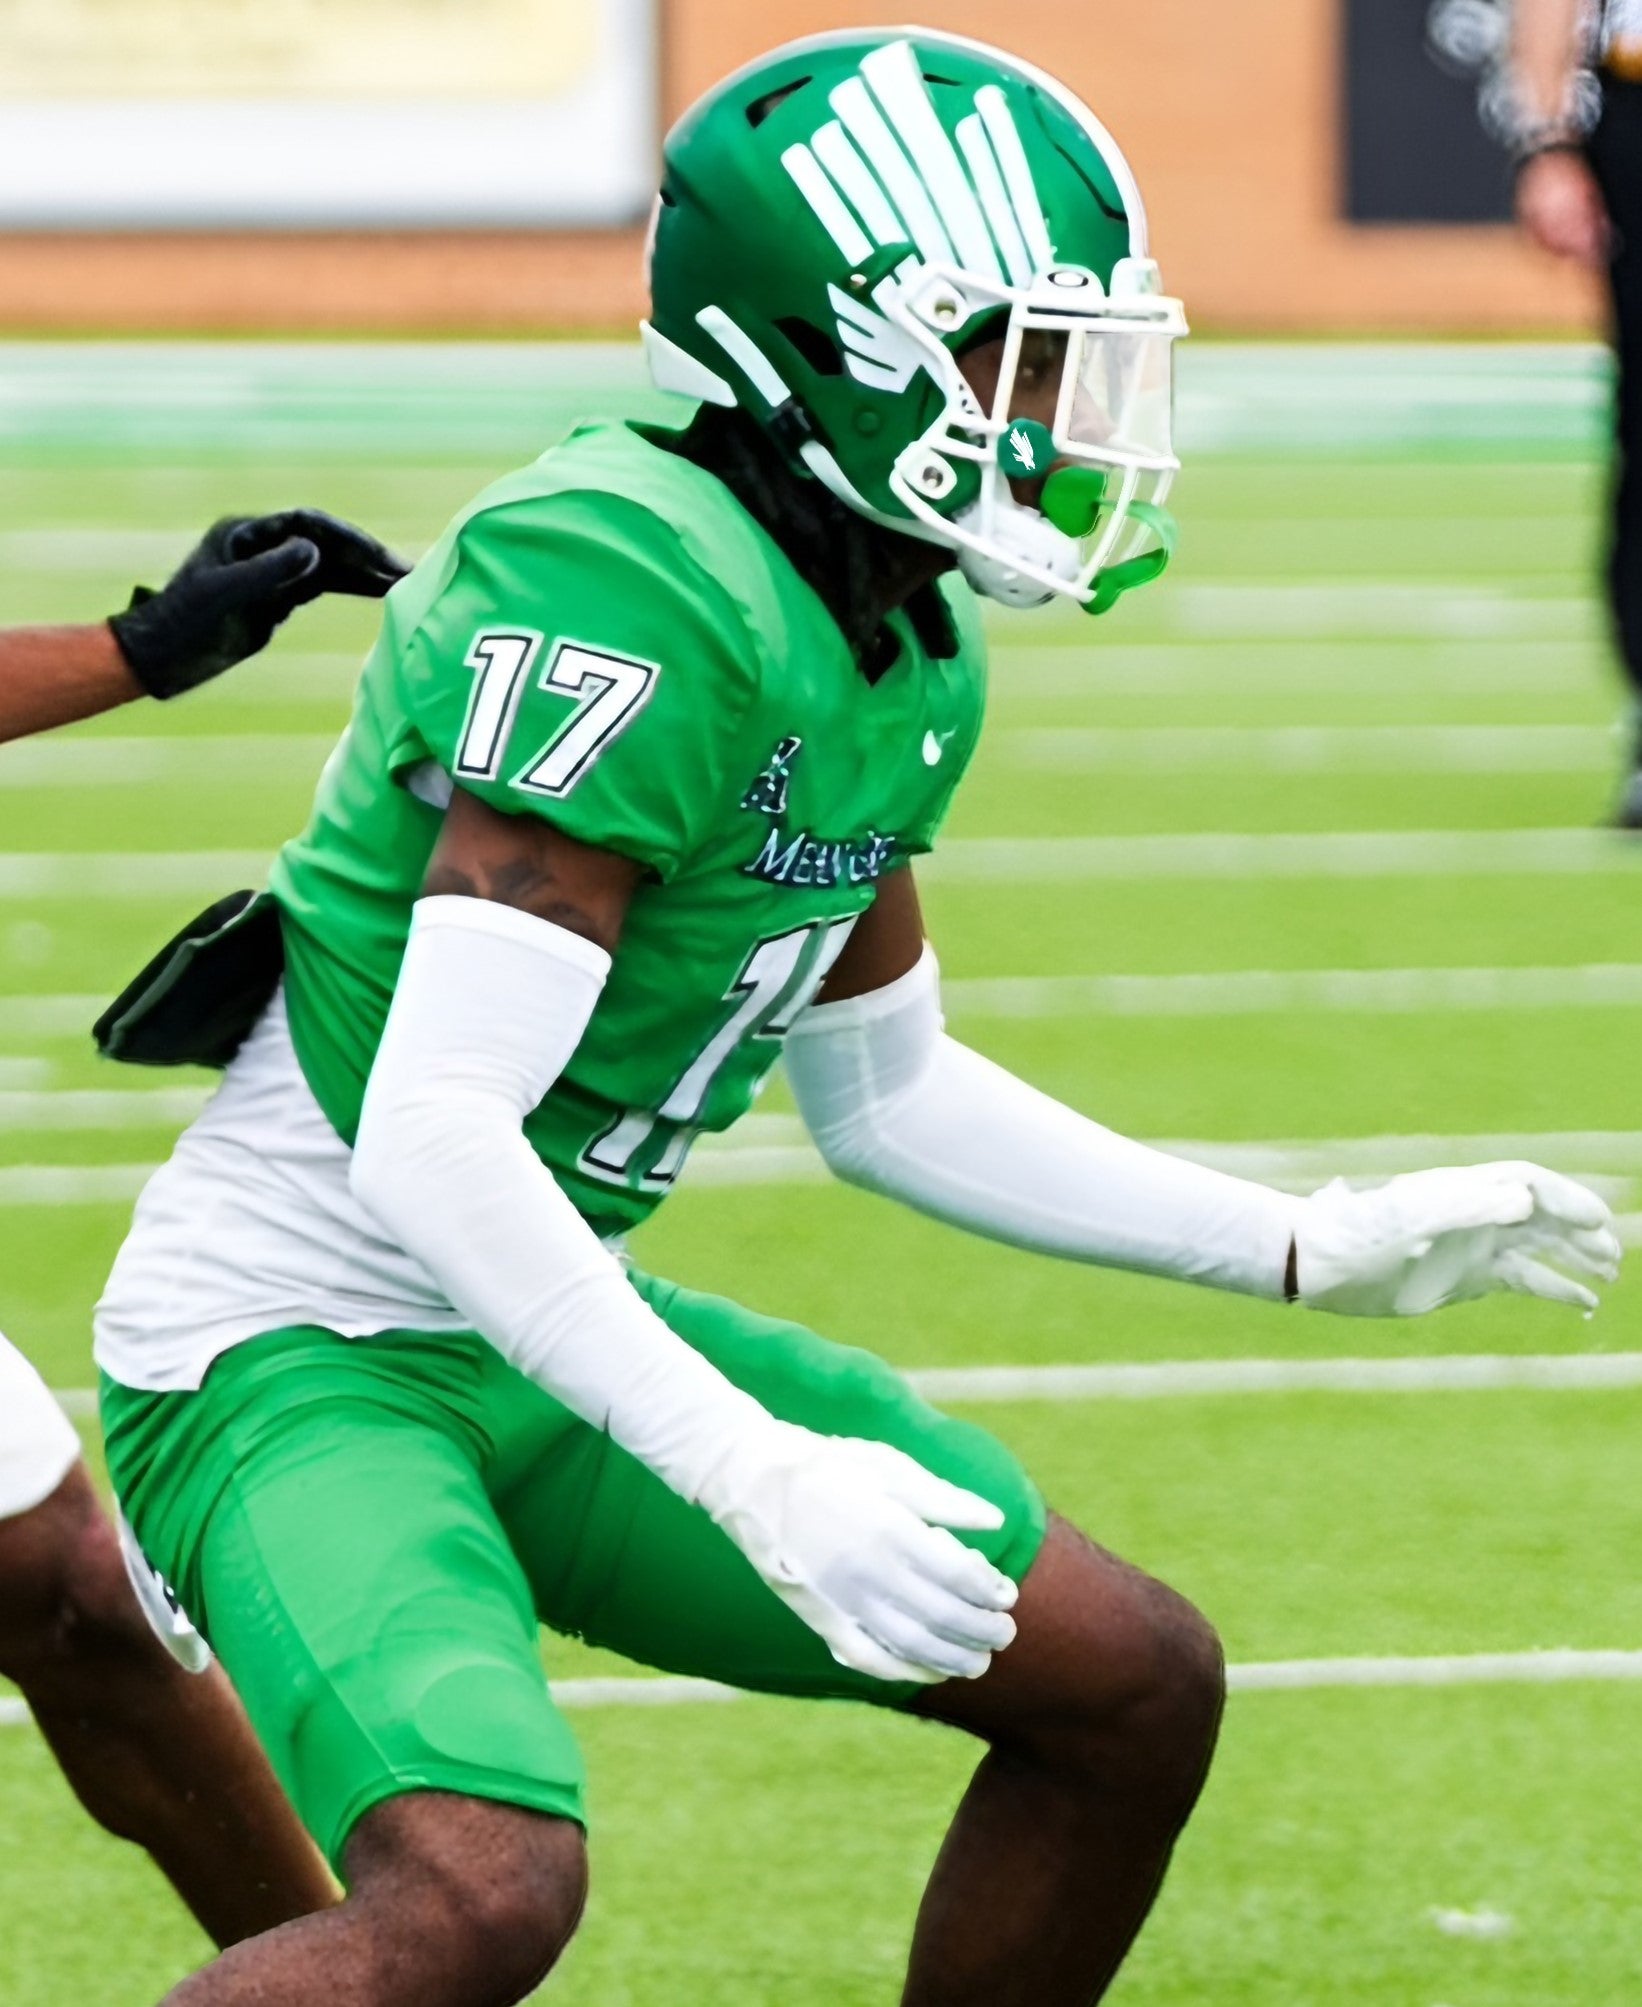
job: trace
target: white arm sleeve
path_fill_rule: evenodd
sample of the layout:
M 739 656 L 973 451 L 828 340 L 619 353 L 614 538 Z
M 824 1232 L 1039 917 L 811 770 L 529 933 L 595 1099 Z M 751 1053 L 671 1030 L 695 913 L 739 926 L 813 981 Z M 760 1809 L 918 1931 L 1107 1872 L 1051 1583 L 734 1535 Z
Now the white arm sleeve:
M 520 1126 L 570 1060 L 589 1021 L 611 965 L 606 952 L 569 931 L 516 910 L 465 896 L 419 900 L 386 1029 L 368 1086 L 350 1174 L 355 1195 L 432 1273 L 453 1303 L 514 1366 L 613 1438 L 682 1495 L 695 1501 L 735 1438 L 771 1418 L 655 1317 L 528 1144 Z
M 910 973 L 876 991 L 806 1011 L 786 1040 L 784 1060 L 800 1112 L 829 1167 L 840 1177 L 981 1235 L 1044 1253 L 1165 1276 L 1275 1299 L 1283 1297 L 1288 1257 L 1301 1200 L 1188 1162 L 1116 1134 L 1054 1101 L 944 1034 L 936 960 L 928 948 Z

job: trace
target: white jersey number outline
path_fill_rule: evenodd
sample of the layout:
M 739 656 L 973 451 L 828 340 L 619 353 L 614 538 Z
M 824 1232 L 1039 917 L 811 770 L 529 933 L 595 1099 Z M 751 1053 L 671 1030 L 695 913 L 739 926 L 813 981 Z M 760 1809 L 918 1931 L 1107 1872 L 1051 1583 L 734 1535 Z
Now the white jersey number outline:
M 552 798 L 567 796 L 612 741 L 631 723 L 653 692 L 660 666 L 562 638 L 556 642 L 537 687 L 580 700 L 549 740 L 512 779 L 521 791 Z M 499 776 L 511 730 L 531 672 L 545 641 L 541 632 L 525 629 L 488 629 L 476 634 L 464 664 L 477 675 L 455 763 L 456 778 L 495 780 Z
M 712 1036 L 656 1110 L 630 1110 L 584 1149 L 579 1168 L 606 1182 L 630 1185 L 633 1164 L 660 1123 L 680 1125 L 658 1161 L 637 1180 L 640 1189 L 658 1189 L 672 1185 L 698 1132 L 696 1127 L 718 1074 L 742 1042 L 758 1038 L 781 1039 L 815 995 L 841 953 L 859 916 L 812 922 L 755 944 L 726 994 L 725 1001 L 740 999 L 735 1010 Z

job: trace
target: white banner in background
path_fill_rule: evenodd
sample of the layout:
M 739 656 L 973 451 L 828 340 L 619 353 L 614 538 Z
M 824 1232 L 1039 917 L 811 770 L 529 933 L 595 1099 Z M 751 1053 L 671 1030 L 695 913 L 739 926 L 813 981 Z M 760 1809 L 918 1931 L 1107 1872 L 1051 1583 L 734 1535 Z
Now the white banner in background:
M 457 227 L 619 224 L 642 216 L 653 193 L 657 150 L 655 0 L 277 0 L 0 0 L 0 227 Z

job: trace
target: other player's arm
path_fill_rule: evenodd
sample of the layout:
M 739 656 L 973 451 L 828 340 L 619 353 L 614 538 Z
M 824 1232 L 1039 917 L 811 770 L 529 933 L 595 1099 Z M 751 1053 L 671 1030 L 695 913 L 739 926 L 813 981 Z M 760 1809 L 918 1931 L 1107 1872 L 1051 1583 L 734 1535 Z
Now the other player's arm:
M 129 607 L 101 624 L 0 630 L 0 742 L 97 715 L 145 695 L 165 699 L 197 686 L 263 649 L 280 623 L 299 606 L 328 592 L 380 598 L 404 573 L 404 566 L 368 534 L 317 511 L 296 510 L 256 519 L 227 519 L 214 526 L 159 593 L 138 588 Z
M 521 1127 L 573 1058 L 607 978 L 641 868 L 623 856 L 570 839 L 531 815 L 507 815 L 458 790 L 427 872 L 381 1046 L 369 1080 L 351 1168 L 354 1192 L 504 1357 L 715 1519 L 770 1584 L 846 1666 L 889 1680 L 978 1676 L 1013 1635 L 1014 1583 L 945 1529 L 996 1527 L 1002 1520 L 993 1506 L 940 1480 L 888 1446 L 819 1436 L 779 1421 L 685 1343 L 649 1309 L 530 1145 Z
M 1512 1163 L 1414 1173 L 1364 1193 L 1336 1184 L 1302 1199 L 1177 1158 L 1116 1134 L 1035 1090 L 944 1034 L 936 963 L 927 945 L 911 872 L 887 877 L 813 1006 L 788 1036 L 785 1061 L 802 1116 L 838 1176 L 979 1234 L 1036 1251 L 1355 1314 L 1412 1314 L 1501 1287 L 1592 1308 L 1597 1299 L 1584 1280 L 1612 1280 L 1620 1255 L 1607 1206 L 1585 1188 L 1532 1164 Z

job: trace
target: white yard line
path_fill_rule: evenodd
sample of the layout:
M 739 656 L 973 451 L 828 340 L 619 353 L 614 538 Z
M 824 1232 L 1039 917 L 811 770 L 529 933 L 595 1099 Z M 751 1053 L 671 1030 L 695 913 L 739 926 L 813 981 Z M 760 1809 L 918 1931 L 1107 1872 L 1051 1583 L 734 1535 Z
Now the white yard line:
M 1642 1004 L 1642 964 L 1620 963 L 1577 966 L 1306 970 L 1256 970 L 1150 975 L 959 978 L 942 981 L 943 1000 L 954 1012 L 1005 1018 L 1037 1019 L 1087 1014 L 1115 1017 L 1211 1017 L 1283 1012 L 1391 1014 L 1488 1010 L 1635 1007 Z
M 1401 1689 L 1629 1682 L 1642 1680 L 1642 1651 L 1549 1649 L 1529 1652 L 1425 1656 L 1346 1657 L 1249 1663 L 1228 1667 L 1227 1686 L 1233 1694 L 1355 1689 Z M 723 1704 L 760 1697 L 712 1680 L 677 1677 L 599 1677 L 551 1682 L 555 1702 L 569 1710 L 621 1707 L 649 1708 Z M 0 1700 L 0 1727 L 22 1727 L 32 1720 L 25 1702 L 10 1697 Z
M 247 886 L 261 886 L 272 859 L 268 851 L 192 850 L 159 852 L 43 852 L 0 854 L 0 899 L 110 898 L 122 899 L 200 897 L 207 899 Z
M 1236 1174 L 1285 1180 L 1326 1179 L 1337 1175 L 1370 1177 L 1447 1164 L 1529 1159 L 1578 1175 L 1634 1175 L 1642 1172 L 1642 1131 L 1583 1131 L 1476 1132 L 1454 1134 L 1392 1133 L 1366 1137 L 1240 1141 L 1158 1138 L 1154 1146 Z
M 1584 875 L 1642 870 L 1642 845 L 1602 830 L 1575 828 L 1374 832 L 1199 833 L 1133 836 L 952 839 L 919 869 L 950 884 L 1183 879 L 1228 880 L 1505 875 Z M 158 852 L 43 852 L 0 855 L 0 899 L 206 897 L 262 882 L 272 859 L 263 851 L 199 850 Z
M 1011 728 L 995 735 L 993 752 L 1009 764 L 1040 771 L 1166 773 L 1209 771 L 1302 773 L 1331 771 L 1520 773 L 1602 772 L 1614 764 L 1622 742 L 1613 727 L 1586 725 L 1474 725 L 1318 726 L 1196 726 Z M 281 782 L 319 770 L 337 742 L 334 734 L 246 733 L 187 736 L 130 735 L 35 740 L 8 748 L 0 758 L 0 789 L 13 791 L 73 785 L 108 786 L 263 779 Z
M 69 526 L 55 528 L 0 531 L 0 569 L 16 572 L 80 572 L 130 568 L 138 570 L 174 568 L 200 535 L 199 528 L 160 529 L 120 526 L 98 527 Z
M 176 529 L 129 526 L 69 526 L 0 530 L 0 569 L 13 572 L 100 573 L 108 571 L 165 572 L 175 567 L 200 537 L 199 524 Z M 419 537 L 408 534 L 405 524 L 376 522 L 382 540 L 410 561 L 425 547 L 425 529 Z
M 0 1037 L 55 1036 L 63 1035 L 86 1036 L 91 1025 L 106 1007 L 113 994 L 112 986 L 108 993 L 39 993 L 0 997 Z
M 251 710 L 315 699 L 335 698 L 344 706 L 359 677 L 367 650 L 324 652 L 276 649 L 249 674 L 222 678 L 213 688 L 213 703 L 233 709 Z M 1561 653 L 1563 674 L 1557 688 L 1568 689 L 1567 656 Z M 1511 683 L 1508 679 L 1489 686 L 1500 690 L 1519 687 Z
M 1352 642 L 1341 636 L 1322 649 L 1307 641 L 1175 641 L 1120 644 L 1070 639 L 1029 646 L 1006 642 L 1001 634 L 992 647 L 991 699 L 1070 700 L 1115 696 L 1339 695 L 1358 694 L 1430 697 L 1458 692 L 1486 696 L 1509 692 L 1557 692 L 1576 699 L 1590 686 L 1597 660 L 1573 653 L 1566 642 Z
M 1576 1650 L 1555 1648 L 1528 1652 L 1427 1656 L 1354 1657 L 1242 1664 L 1228 1668 L 1228 1686 L 1233 1692 L 1314 1690 L 1336 1688 L 1457 1687 L 1506 1684 L 1560 1684 L 1585 1681 L 1626 1682 L 1642 1679 L 1642 1650 Z
M 1310 727 L 1184 726 L 1016 729 L 1000 733 L 992 750 L 1008 764 L 1041 772 L 1167 774 L 1206 772 L 1301 774 L 1346 772 L 1537 773 L 1605 772 L 1619 762 L 1623 743 L 1613 728 L 1578 725 L 1423 725 Z
M 1451 1163 L 1527 1158 L 1587 1174 L 1642 1175 L 1642 1130 L 1572 1130 L 1564 1131 L 1434 1133 L 1410 1132 L 1351 1137 L 1237 1140 L 1190 1138 L 1150 1138 L 1152 1146 L 1196 1161 L 1251 1176 L 1374 1175 Z M 754 1113 L 723 1136 L 703 1136 L 691 1158 L 692 1165 L 701 1160 L 745 1155 L 759 1161 L 806 1147 L 807 1133 L 797 1115 Z
M 1642 843 L 1600 830 L 1574 827 L 1541 829 L 1255 833 L 1212 832 L 1126 836 L 975 838 L 950 840 L 919 866 L 920 875 L 949 884 L 1028 883 L 1045 884 L 1099 881 L 1343 879 L 1523 875 L 1577 876 L 1642 870 Z
M 1119 1018 L 1240 1016 L 1289 1012 L 1379 1015 L 1539 1009 L 1633 1008 L 1642 1005 L 1642 962 L 1560 966 L 1482 966 L 1443 968 L 1244 970 L 1181 973 L 949 978 L 943 982 L 943 1000 L 956 1014 L 1022 1020 L 1088 1015 Z M 110 998 L 88 993 L 0 997 L 0 1037 L 83 1036 Z M 17 1060 L 3 1064 L 38 1067 L 38 1060 Z M 0 1070 L 0 1086 L 11 1084 Z
M 1586 1180 L 1614 1200 L 1623 1201 L 1642 1176 L 1642 1132 L 1621 1131 L 1479 1133 L 1463 1135 L 1394 1134 L 1356 1138 L 1235 1141 L 1183 1138 L 1153 1139 L 1154 1146 L 1186 1159 L 1283 1187 L 1308 1192 L 1335 1176 L 1369 1179 L 1446 1164 L 1532 1159 Z M 795 1116 L 749 1116 L 727 1137 L 704 1137 L 691 1157 L 683 1182 L 693 1187 L 766 1185 L 825 1180 L 830 1175 Z M 107 1203 L 134 1197 L 156 1166 L 151 1163 L 95 1166 L 24 1164 L 0 1168 L 0 1208 Z M 175 1106 L 165 1104 L 164 1121 L 180 1119 L 191 1089 L 157 1090 L 179 1096 Z M 140 1126 L 147 1118 L 140 1108 L 120 1116 L 120 1127 Z M 140 1090 L 113 1099 L 143 1103 L 149 1097 Z
M 1323 1393 L 1349 1395 L 1480 1393 L 1499 1391 L 1570 1392 L 1627 1390 L 1642 1387 L 1642 1352 L 1588 1353 L 1540 1355 L 1459 1355 L 1202 1360 L 1135 1364 L 1092 1364 L 911 1369 L 904 1377 L 925 1399 L 960 1405 L 1155 1401 Z M 92 1388 L 58 1389 L 55 1398 L 72 1419 L 95 1420 L 98 1400 Z
M 256 443 L 287 459 L 303 452 L 460 455 L 468 461 L 529 447 L 533 412 L 565 413 L 590 401 L 602 408 L 654 410 L 636 344 L 379 344 L 103 343 L 8 343 L 0 348 L 0 437 L 58 445 L 67 438 L 107 449 L 133 440 L 175 462 Z M 1523 452 L 1551 441 L 1594 459 L 1600 450 L 1611 364 L 1601 348 L 1590 344 L 1222 344 L 1203 339 L 1182 355 L 1177 430 L 1188 458 L 1226 451 L 1300 453 L 1481 439 Z M 1533 507 L 1539 469 L 1526 465 L 1515 489 Z
M 1538 1355 L 1460 1355 L 1435 1357 L 1242 1359 L 1133 1365 L 1090 1365 L 932 1369 L 909 1372 L 908 1379 L 931 1401 L 973 1404 L 1165 1399 L 1315 1392 L 1361 1394 L 1495 1391 L 1499 1390 L 1574 1391 L 1642 1387 L 1642 1352 L 1602 1354 Z
M 1427 1656 L 1365 1656 L 1248 1663 L 1228 1667 L 1227 1684 L 1232 1693 L 1283 1692 L 1370 1688 L 1391 1689 L 1642 1681 L 1642 1651 L 1552 1649 L 1525 1652 Z M 603 1678 L 554 1682 L 551 1690 L 560 1705 L 569 1708 L 714 1704 L 750 1697 L 735 1688 L 707 1680 L 680 1678 Z
M 134 1200 L 156 1167 L 153 1163 L 92 1166 L 17 1165 L 0 1167 L 0 1209 L 30 1207 L 58 1208 L 76 1205 L 126 1203 Z
M 17 1130 L 41 1132 L 82 1131 L 110 1132 L 187 1124 L 208 1100 L 210 1090 L 190 1086 L 101 1090 L 0 1091 L 0 1134 Z
M 1414 584 L 1387 580 L 1337 580 L 1300 583 L 1253 581 L 1233 583 L 1179 583 L 1158 610 L 1175 632 L 1229 640 L 1257 636 L 1297 636 L 1350 639 L 1395 637 L 1535 639 L 1585 639 L 1597 631 L 1598 611 L 1594 595 L 1583 593 L 1529 594 L 1441 581 Z
M 240 783 L 260 778 L 283 783 L 318 772 L 337 742 L 333 734 L 249 734 L 38 738 L 5 749 L 0 755 L 0 789 L 16 790 L 74 785 L 104 787 L 189 781 L 197 785 L 218 782 Z

